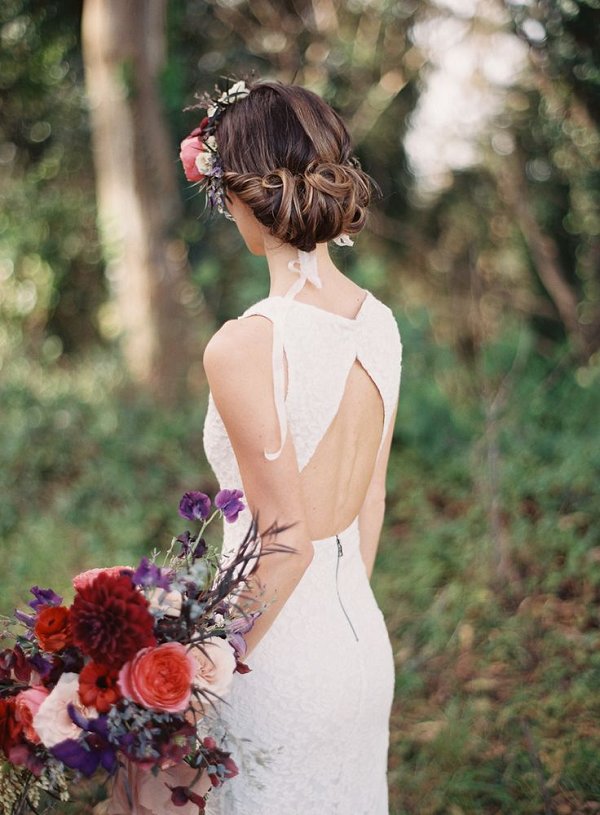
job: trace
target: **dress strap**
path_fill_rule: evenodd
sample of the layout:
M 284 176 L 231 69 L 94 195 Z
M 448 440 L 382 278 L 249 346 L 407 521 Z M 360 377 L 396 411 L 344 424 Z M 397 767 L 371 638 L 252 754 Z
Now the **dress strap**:
M 272 369 L 275 407 L 279 425 L 280 435 L 280 446 L 275 452 L 264 451 L 265 458 L 270 461 L 275 460 L 281 455 L 287 436 L 287 417 L 285 405 L 284 337 L 284 330 L 287 311 L 292 300 L 303 288 L 307 281 L 317 288 L 322 288 L 322 282 L 318 274 L 316 250 L 306 252 L 298 249 L 298 258 L 288 262 L 288 268 L 299 275 L 283 297 L 282 307 L 279 311 L 273 324 Z

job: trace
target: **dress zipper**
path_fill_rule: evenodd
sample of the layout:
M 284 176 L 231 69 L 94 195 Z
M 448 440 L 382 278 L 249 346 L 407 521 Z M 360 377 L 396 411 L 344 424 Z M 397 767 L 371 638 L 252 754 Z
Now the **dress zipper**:
M 339 590 L 338 581 L 338 576 L 340 559 L 343 555 L 343 549 L 339 538 L 336 534 L 337 551 L 336 568 L 335 578 L 336 582 L 336 590 L 339 602 L 343 612 L 351 628 L 357 643 L 359 640 L 357 634 L 342 602 Z

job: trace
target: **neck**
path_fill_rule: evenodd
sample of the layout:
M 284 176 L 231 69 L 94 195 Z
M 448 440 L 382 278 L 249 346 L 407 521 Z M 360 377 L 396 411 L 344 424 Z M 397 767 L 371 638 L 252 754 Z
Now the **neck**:
M 265 251 L 270 277 L 270 296 L 277 296 L 284 295 L 297 278 L 296 274 L 288 268 L 288 263 L 298 259 L 298 250 L 289 244 L 282 244 L 267 237 L 265 241 Z M 324 287 L 336 275 L 341 274 L 330 259 L 327 243 L 321 243 L 316 246 L 318 272 Z

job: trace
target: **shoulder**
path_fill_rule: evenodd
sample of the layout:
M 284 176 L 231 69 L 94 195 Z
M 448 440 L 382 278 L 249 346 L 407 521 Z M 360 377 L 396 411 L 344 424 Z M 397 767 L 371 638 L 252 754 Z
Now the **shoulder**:
M 397 320 L 391 308 L 376 297 L 370 292 L 368 297 L 369 303 L 369 313 L 373 324 L 378 326 L 380 331 L 386 336 L 387 340 L 396 345 L 402 346 L 399 326 Z
M 204 367 L 211 389 L 225 377 L 238 379 L 241 373 L 256 375 L 257 371 L 266 368 L 270 359 L 272 343 L 272 326 L 269 320 L 257 318 L 250 319 L 229 320 L 213 335 L 206 346 L 203 356 Z
M 211 339 L 206 347 L 203 359 L 207 380 L 215 407 L 225 427 L 244 478 L 242 461 L 252 461 L 253 468 L 263 464 L 265 450 L 274 450 L 278 448 L 279 426 L 273 399 L 272 344 L 272 325 L 268 320 L 257 318 L 233 320 L 224 324 Z

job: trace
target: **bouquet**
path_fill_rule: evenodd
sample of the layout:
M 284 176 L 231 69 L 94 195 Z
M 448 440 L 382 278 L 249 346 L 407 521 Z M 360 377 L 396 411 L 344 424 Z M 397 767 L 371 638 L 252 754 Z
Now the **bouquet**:
M 209 790 L 238 774 L 235 761 L 216 738 L 217 701 L 225 694 L 235 672 L 246 673 L 244 636 L 261 610 L 248 613 L 241 605 L 247 580 L 256 569 L 260 553 L 260 538 L 254 521 L 235 556 L 224 564 L 203 537 L 207 526 L 218 516 L 233 524 L 244 507 L 240 490 L 221 490 L 213 501 L 201 492 L 185 493 L 178 509 L 184 518 L 200 522 L 196 534 L 187 531 L 173 540 L 161 567 L 156 564 L 157 553 L 150 559 L 144 557 L 136 568 L 116 567 L 89 570 L 73 578 L 74 597 L 69 606 L 50 588 L 32 587 L 28 613 L 18 611 L 5 624 L 3 638 L 11 637 L 15 645 L 0 651 L 0 813 L 11 815 L 39 811 L 42 794 L 66 802 L 73 782 L 101 773 L 113 779 L 114 791 L 105 811 L 117 815 L 147 811 L 139 800 L 141 787 L 160 812 L 202 813 Z

